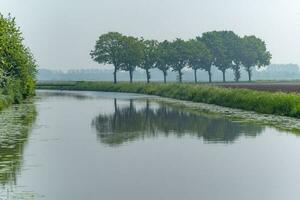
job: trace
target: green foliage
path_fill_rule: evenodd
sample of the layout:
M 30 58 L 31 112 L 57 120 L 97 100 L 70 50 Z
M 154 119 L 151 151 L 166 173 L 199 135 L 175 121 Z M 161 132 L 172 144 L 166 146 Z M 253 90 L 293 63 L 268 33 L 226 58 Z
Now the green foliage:
M 36 69 L 36 63 L 29 49 L 24 46 L 21 32 L 17 26 L 16 27 L 15 19 L 11 17 L 6 18 L 0 14 L 0 86 L 2 95 L 6 95 L 9 96 L 5 99 L 9 99 L 12 101 L 9 103 L 17 103 L 25 98 L 34 94 L 35 81 Z M 2 102 L 1 105 L 7 104 Z
M 234 32 L 230 31 L 212 31 L 214 32 L 210 32 L 204 33 L 202 37 L 198 39 L 204 42 L 212 52 L 214 63 L 213 63 L 223 74 L 223 82 L 227 81 L 226 80 L 225 75 L 226 70 L 232 67 L 233 62 L 235 59 L 235 57 L 238 57 L 237 51 L 238 43 L 238 37 Z
M 211 52 L 206 46 L 204 43 L 199 40 L 192 39 L 192 40 L 187 41 L 188 57 L 188 66 L 194 70 L 195 74 L 195 82 L 197 82 L 197 70 L 200 69 L 207 71 L 209 74 L 209 82 L 211 82 L 211 69 L 213 60 Z
M 130 82 L 132 82 L 133 75 L 133 71 L 135 70 L 137 66 L 141 65 L 143 57 L 143 43 L 135 37 L 127 36 L 123 36 L 122 34 L 115 32 L 110 32 L 100 36 L 95 45 L 94 50 L 92 50 L 90 54 L 93 60 L 99 63 L 104 64 L 112 64 L 114 67 L 114 83 L 118 82 L 117 81 L 117 71 L 122 70 L 129 71 L 130 78 Z
M 104 64 L 112 64 L 114 67 L 114 81 L 116 84 L 117 80 L 117 72 L 120 68 L 121 63 L 120 63 L 119 59 L 121 54 L 121 52 L 120 52 L 122 48 L 121 44 L 123 37 L 123 35 L 119 33 L 115 32 L 109 32 L 109 33 L 101 35 L 97 41 L 96 42 L 96 46 L 95 44 L 94 50 L 92 50 L 90 54 L 93 60 L 99 63 Z
M 133 80 L 133 72 L 135 71 L 136 67 L 141 65 L 143 58 L 144 54 L 143 53 L 143 44 L 141 41 L 134 37 L 128 36 L 123 36 L 121 43 L 120 53 L 118 58 L 120 63 L 121 69 L 125 71 L 128 71 L 130 76 L 130 82 L 134 81 Z
M 169 41 L 166 40 L 160 43 L 159 43 L 157 51 L 157 60 L 156 67 L 163 72 L 164 82 L 165 83 L 166 83 L 166 79 L 167 73 L 170 68 L 172 64 L 170 58 L 170 56 L 171 46 Z
M 141 63 L 140 64 L 140 68 L 145 70 L 146 71 L 147 79 L 147 83 L 149 83 L 151 77 L 150 72 L 149 70 L 156 67 L 156 65 L 158 57 L 158 41 L 154 40 L 142 40 L 143 46 L 143 58 Z
M 243 65 L 248 72 L 251 81 L 251 68 L 256 66 L 259 67 L 270 64 L 271 55 L 267 50 L 264 42 L 254 36 L 246 36 L 242 39 L 232 31 L 213 31 L 204 33 L 201 37 L 187 41 L 178 38 L 172 41 L 165 40 L 161 42 L 153 40 L 147 40 L 135 38 L 130 36 L 124 36 L 120 33 L 112 32 L 107 33 L 100 36 L 96 43 L 95 48 L 91 53 L 92 59 L 98 63 L 114 65 L 115 69 L 114 74 L 114 81 L 116 84 L 116 74 L 119 69 L 129 71 L 130 81 L 132 82 L 133 71 L 138 67 L 146 71 L 147 79 L 148 84 L 150 81 L 150 69 L 156 68 L 162 71 L 165 84 L 167 75 L 170 69 L 177 72 L 179 82 L 182 82 L 183 69 L 189 67 L 193 69 L 195 74 L 195 82 L 197 82 L 197 70 L 201 69 L 208 72 L 209 82 L 213 81 L 212 80 L 211 68 L 214 64 L 223 74 L 223 81 L 226 82 L 225 74 L 228 69 L 233 69 L 236 81 L 239 81 L 241 75 L 240 70 Z M 0 76 L 1 79 L 1 71 Z
M 271 56 L 270 52 L 268 52 L 266 46 L 265 42 L 258 38 L 254 36 L 245 36 L 242 40 L 242 44 L 241 42 L 242 47 L 240 52 L 241 56 L 241 62 L 245 68 L 248 73 L 249 79 L 249 81 L 251 81 L 252 69 L 254 66 L 260 67 L 265 66 L 270 64 Z
M 222 32 L 221 32 L 224 45 L 226 48 L 226 56 L 228 59 L 228 65 L 233 71 L 236 83 L 237 82 L 238 82 L 241 77 L 241 73 L 240 71 L 242 63 L 241 64 L 242 57 L 241 59 L 242 45 L 242 41 L 240 37 L 233 32 L 231 31 L 224 31 Z
M 152 84 L 136 83 L 132 84 L 123 82 L 118 84 L 114 84 L 107 82 L 77 82 L 72 85 L 64 84 L 52 84 L 40 85 L 39 88 L 44 89 L 56 89 L 79 90 L 96 91 L 119 92 L 139 93 L 144 94 L 155 95 L 183 100 L 212 104 L 228 107 L 235 108 L 267 114 L 271 114 L 294 117 L 300 118 L 300 95 L 296 93 L 268 92 L 259 91 L 244 89 L 232 89 L 206 85 L 184 84 L 172 84 L 150 83 Z
M 175 41 L 171 42 L 169 54 L 169 58 L 172 66 L 172 70 L 178 72 L 178 78 L 179 82 L 182 82 L 182 78 L 183 74 L 182 70 L 187 66 L 188 62 L 189 55 L 189 51 L 187 43 L 184 40 L 180 39 L 177 38 Z

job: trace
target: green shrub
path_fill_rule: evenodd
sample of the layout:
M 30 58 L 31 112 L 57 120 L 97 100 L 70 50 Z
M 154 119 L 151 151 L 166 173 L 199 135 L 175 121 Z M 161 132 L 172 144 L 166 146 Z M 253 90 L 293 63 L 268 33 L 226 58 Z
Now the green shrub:
M 23 43 L 23 38 L 22 34 L 20 30 L 16 24 L 15 19 L 10 16 L 6 18 L 0 13 L 0 78 L 0 96 L 5 96 L 0 98 L 0 109 L 12 103 L 18 103 L 29 96 L 33 95 L 35 90 L 36 63 L 29 49 Z M 4 102 L 3 98 L 7 99 Z

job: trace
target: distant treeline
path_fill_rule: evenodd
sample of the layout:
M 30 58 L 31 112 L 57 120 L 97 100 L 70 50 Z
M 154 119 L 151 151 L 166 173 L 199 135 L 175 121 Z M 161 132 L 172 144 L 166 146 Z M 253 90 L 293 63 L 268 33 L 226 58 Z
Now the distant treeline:
M 111 32 L 101 35 L 97 41 L 95 46 L 90 54 L 93 60 L 101 64 L 109 64 L 114 66 L 114 83 L 117 83 L 117 72 L 120 70 L 129 72 L 130 83 L 133 81 L 133 72 L 138 68 L 145 70 L 147 82 L 149 82 L 151 77 L 150 72 L 151 69 L 157 69 L 161 71 L 163 75 L 164 82 L 166 82 L 169 69 L 170 70 L 177 73 L 177 80 L 182 83 L 184 68 L 191 68 L 194 72 L 194 81 L 197 82 L 197 70 L 203 70 L 207 72 L 208 76 L 208 81 L 212 82 L 212 67 L 215 66 L 218 70 L 222 72 L 222 81 L 226 82 L 226 70 L 232 69 L 235 81 L 239 81 L 241 77 L 241 68 L 245 69 L 247 73 L 249 82 L 251 80 L 253 68 L 258 67 L 259 68 L 270 64 L 271 54 L 267 49 L 264 41 L 254 36 L 248 36 L 240 37 L 232 31 L 214 31 L 207 32 L 198 37 L 186 41 L 178 38 L 172 41 L 166 41 L 159 42 L 155 40 L 147 40 L 130 36 L 125 36 L 117 32 Z
M 98 80 L 107 81 L 111 81 L 111 76 L 113 73 L 113 69 L 104 69 L 104 67 L 99 69 L 74 69 L 65 71 L 57 70 L 43 69 L 39 69 L 37 75 L 37 79 L 40 81 L 52 81 L 50 80 L 59 81 L 100 81 Z M 270 65 L 258 70 L 259 69 L 254 68 L 252 72 L 253 76 L 253 80 L 295 80 L 300 78 L 300 73 L 299 66 L 295 64 L 272 64 Z M 156 82 L 161 81 L 163 77 L 159 69 L 151 69 L 151 80 Z M 188 68 L 184 70 L 183 80 L 189 82 L 194 81 L 194 75 L 193 70 Z M 216 67 L 212 67 L 211 71 L 213 76 L 212 75 L 212 80 L 217 82 L 222 81 L 222 74 Z M 135 71 L 134 80 L 139 81 L 146 81 L 146 71 L 139 69 Z M 207 82 L 207 73 L 202 70 L 197 71 L 198 80 L 202 82 Z M 128 74 L 124 71 L 120 71 L 118 74 L 118 81 L 128 81 Z M 176 72 L 168 71 L 168 81 L 176 81 L 177 77 Z M 226 71 L 226 77 L 228 81 L 234 81 L 234 76 L 231 69 Z M 241 69 L 241 81 L 245 81 L 249 79 L 247 79 L 247 72 L 243 69 Z
M 15 102 L 19 102 L 23 99 L 33 94 L 34 94 L 35 79 L 36 69 L 36 64 L 34 59 L 30 51 L 23 43 L 23 38 L 20 29 L 16 26 L 15 19 L 9 16 L 7 18 L 0 14 L 0 110 L 4 105 Z

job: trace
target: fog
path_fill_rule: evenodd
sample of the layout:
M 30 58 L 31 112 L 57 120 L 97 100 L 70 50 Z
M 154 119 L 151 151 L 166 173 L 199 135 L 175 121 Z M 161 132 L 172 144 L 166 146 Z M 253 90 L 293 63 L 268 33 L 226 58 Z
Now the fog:
M 89 54 L 98 36 L 109 31 L 118 31 L 130 35 L 161 40 L 167 39 L 171 40 L 177 37 L 188 39 L 200 35 L 204 32 L 214 30 L 232 30 L 241 35 L 255 35 L 265 40 L 268 48 L 273 55 L 272 63 L 293 63 L 300 64 L 300 0 L 254 0 L 250 1 L 242 0 L 137 0 L 30 0 L 0 0 L 0 12 L 6 16 L 9 12 L 15 17 L 24 34 L 26 44 L 31 48 L 41 68 L 58 69 L 85 68 L 92 68 L 100 65 L 91 61 Z

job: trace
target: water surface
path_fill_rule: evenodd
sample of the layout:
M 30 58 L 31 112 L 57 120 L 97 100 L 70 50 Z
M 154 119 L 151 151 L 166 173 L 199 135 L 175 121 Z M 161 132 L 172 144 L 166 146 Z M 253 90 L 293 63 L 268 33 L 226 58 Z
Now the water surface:
M 268 127 L 231 121 L 220 116 L 194 113 L 139 95 L 114 93 L 84 92 L 39 91 L 37 100 L 22 110 L 20 106 L 4 111 L 0 115 L 5 128 L 0 129 L 2 137 L 0 144 L 0 171 L 1 195 L 11 199 L 80 200 L 116 199 L 131 200 L 192 200 L 196 199 L 217 200 L 267 200 L 280 200 L 284 199 L 295 200 L 300 198 L 300 137 Z M 14 130 L 9 134 L 2 134 L 6 130 Z

